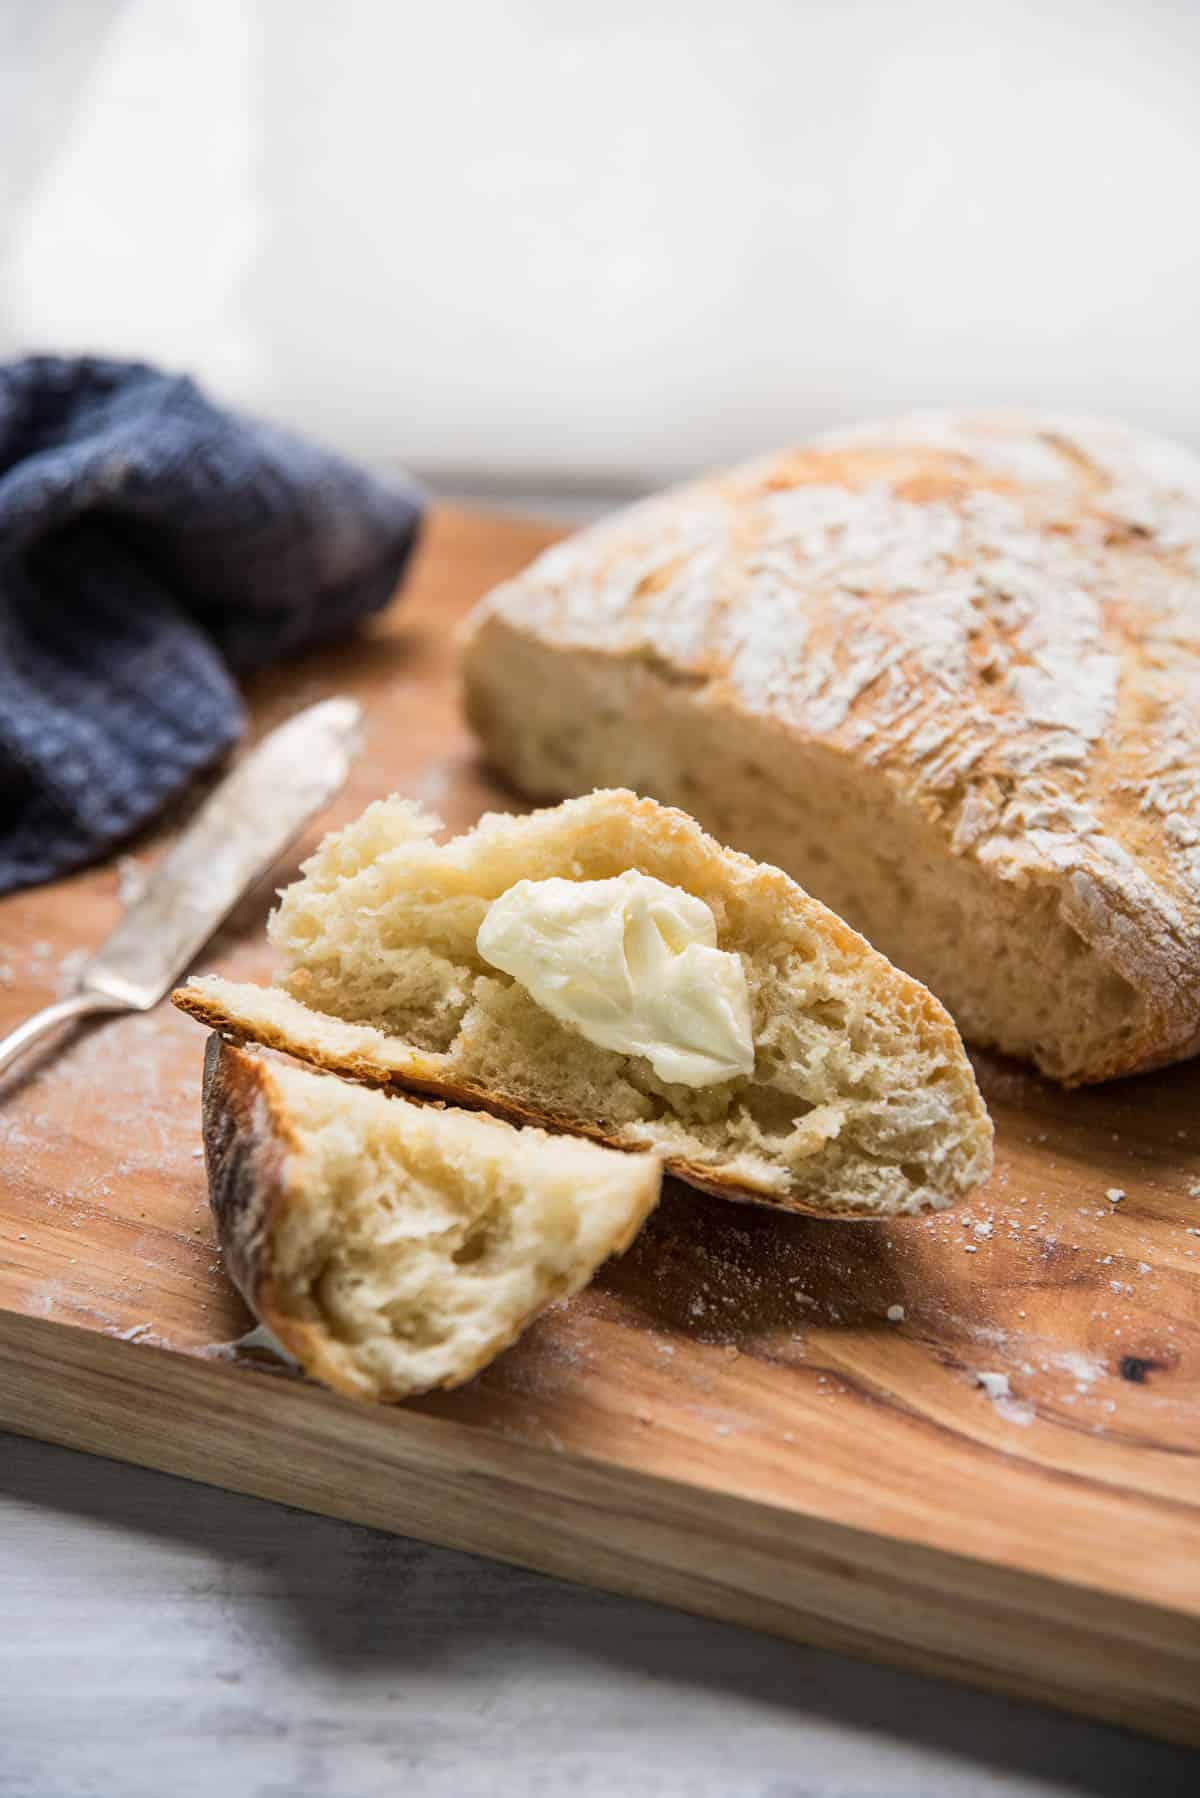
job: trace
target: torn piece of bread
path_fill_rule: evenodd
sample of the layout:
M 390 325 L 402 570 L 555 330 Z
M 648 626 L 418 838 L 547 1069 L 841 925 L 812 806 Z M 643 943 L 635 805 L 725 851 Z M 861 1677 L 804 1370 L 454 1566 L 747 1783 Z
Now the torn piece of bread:
M 782 867 L 939 995 L 969 1039 L 1021 1056 L 1068 1085 L 1130 1073 L 1194 1054 L 1200 1046 L 1200 458 L 1132 429 L 1049 416 L 919 417 L 868 426 L 657 497 L 595 525 L 548 552 L 482 602 L 469 625 L 463 659 L 469 715 L 493 762 L 520 791 L 541 803 L 617 783 L 685 807 L 723 840 Z
M 509 1345 L 546 1305 L 579 1290 L 607 1257 L 625 1249 L 658 1200 L 662 1167 L 652 1155 L 625 1155 L 575 1139 L 517 1127 L 483 1114 L 422 1104 L 246 1053 L 212 1036 L 208 1042 L 203 1097 L 203 1133 L 211 1199 L 227 1268 L 256 1316 L 308 1374 L 351 1396 L 389 1401 L 466 1381 Z
M 370 1082 L 412 1087 L 665 1158 L 669 1172 L 715 1192 L 820 1215 L 882 1217 L 947 1206 L 990 1172 L 992 1128 L 956 1030 L 940 1004 L 778 870 L 722 848 L 682 813 L 619 791 L 597 793 L 530 816 L 487 815 L 473 831 L 443 844 L 434 840 L 438 822 L 403 800 L 381 801 L 323 843 L 273 914 L 268 933 L 288 960 L 280 991 L 208 977 L 190 981 L 174 1002 L 206 1023 Z M 476 939 L 495 902 L 523 881 L 611 882 L 633 869 L 709 907 L 719 956 L 736 967 L 749 1007 L 750 1069 L 696 1085 L 662 1078 L 646 1055 L 600 1046 L 537 1002 L 525 985 L 481 956 Z

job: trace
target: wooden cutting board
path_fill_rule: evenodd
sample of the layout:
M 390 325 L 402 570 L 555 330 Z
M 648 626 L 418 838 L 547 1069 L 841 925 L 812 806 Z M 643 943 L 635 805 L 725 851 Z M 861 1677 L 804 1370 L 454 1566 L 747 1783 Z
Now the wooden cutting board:
M 1200 1733 L 1200 1065 L 1070 1095 L 986 1055 L 976 1062 L 998 1129 L 997 1172 L 987 1188 L 955 1215 L 876 1226 L 785 1217 L 673 1188 L 631 1251 L 463 1390 L 392 1410 L 344 1402 L 234 1345 L 250 1320 L 221 1272 L 208 1215 L 197 1127 L 203 1032 L 165 1004 L 149 1016 L 102 1022 L 0 1080 L 0 1426 L 513 1561 L 832 1647 L 993 1687 L 1192 1743 Z M 342 796 L 226 928 L 204 963 L 241 978 L 270 975 L 263 926 L 271 894 L 321 834 L 388 789 L 419 797 L 458 828 L 507 798 L 481 770 L 455 705 L 452 632 L 469 602 L 555 537 L 549 528 L 449 510 L 435 515 L 404 601 L 357 642 L 277 671 L 252 693 L 257 730 L 323 695 L 352 691 L 367 705 L 367 745 Z M 60 993 L 161 849 L 166 830 L 103 868 L 0 903 L 0 1029 Z

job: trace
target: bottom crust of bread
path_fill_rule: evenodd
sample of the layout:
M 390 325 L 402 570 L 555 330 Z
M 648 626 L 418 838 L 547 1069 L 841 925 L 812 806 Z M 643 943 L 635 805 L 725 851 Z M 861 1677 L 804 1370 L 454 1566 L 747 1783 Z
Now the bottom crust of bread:
M 421 1072 L 422 1057 L 414 1053 L 411 1069 L 390 1075 L 368 1057 L 262 1022 L 252 1022 L 194 985 L 177 990 L 172 999 L 177 1007 L 211 1029 L 215 1039 L 235 1045 L 266 1048 L 297 1057 L 310 1066 L 392 1095 L 482 1111 L 517 1126 L 531 1126 L 550 1132 L 567 1132 L 626 1155 L 642 1155 L 646 1151 L 587 1121 L 567 1119 L 515 1101 L 509 1096 L 474 1084 L 451 1081 L 433 1071 Z M 829 1212 L 778 1199 L 770 1190 L 755 1190 L 747 1180 L 725 1175 L 680 1156 L 664 1159 L 664 1172 L 715 1195 L 749 1203 L 765 1203 L 806 1215 L 829 1216 Z M 312 1018 L 318 1036 L 328 1020 Z M 860 1215 L 847 1210 L 846 1218 Z

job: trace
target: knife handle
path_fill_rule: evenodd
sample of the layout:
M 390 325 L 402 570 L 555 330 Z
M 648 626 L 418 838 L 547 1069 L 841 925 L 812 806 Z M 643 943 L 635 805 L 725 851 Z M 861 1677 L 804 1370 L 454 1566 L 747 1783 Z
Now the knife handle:
M 82 991 L 46 1007 L 31 1016 L 0 1040 L 0 1075 L 18 1058 L 38 1041 L 64 1024 L 88 1014 L 126 1010 L 127 1006 L 100 993 Z

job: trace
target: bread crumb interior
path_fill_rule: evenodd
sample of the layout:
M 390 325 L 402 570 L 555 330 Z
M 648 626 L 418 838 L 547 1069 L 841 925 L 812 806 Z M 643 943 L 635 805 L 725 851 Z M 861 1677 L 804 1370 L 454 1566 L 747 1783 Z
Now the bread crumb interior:
M 615 1246 L 624 1245 L 657 1197 L 658 1173 L 653 1163 L 570 1138 L 515 1128 L 487 1116 L 409 1102 L 304 1070 L 272 1064 L 269 1077 L 295 1147 L 287 1159 L 284 1202 L 276 1208 L 270 1257 L 276 1305 L 297 1322 L 317 1326 L 323 1355 L 335 1364 L 340 1383 L 390 1397 L 461 1381 L 494 1356 L 545 1305 L 578 1289 Z
M 931 1000 L 835 923 L 781 899 L 781 877 L 726 855 L 681 815 L 602 793 L 530 817 L 490 816 L 466 836 L 439 844 L 437 821 L 402 799 L 383 800 L 323 845 L 283 896 L 268 930 L 290 965 L 281 981 L 287 993 L 315 1012 L 362 1025 L 426 1051 L 444 1077 L 700 1165 L 768 1197 L 787 1191 L 821 1209 L 880 1215 L 947 1204 L 985 1173 L 989 1159 L 980 1101 L 955 1038 L 930 1024 Z M 634 867 L 695 894 L 714 910 L 720 948 L 738 953 L 745 969 L 754 1023 L 756 1071 L 703 1089 L 663 1083 L 645 1059 L 600 1049 L 544 1011 L 519 984 L 481 960 L 474 941 L 489 904 L 521 878 L 608 878 Z

